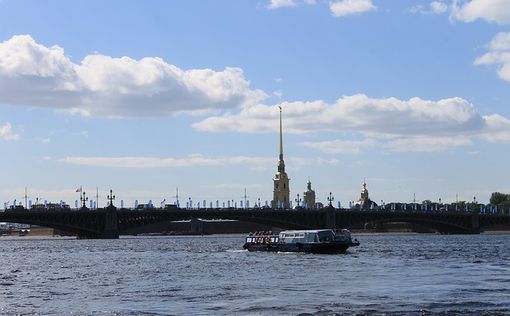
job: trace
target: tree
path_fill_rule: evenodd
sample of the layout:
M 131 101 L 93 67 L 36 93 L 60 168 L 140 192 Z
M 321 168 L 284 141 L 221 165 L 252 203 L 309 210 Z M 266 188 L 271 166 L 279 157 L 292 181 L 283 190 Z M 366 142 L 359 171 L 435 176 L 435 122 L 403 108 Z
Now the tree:
M 490 199 L 490 204 L 497 205 L 504 204 L 508 204 L 504 202 L 510 202 L 510 195 L 498 192 L 493 192 Z

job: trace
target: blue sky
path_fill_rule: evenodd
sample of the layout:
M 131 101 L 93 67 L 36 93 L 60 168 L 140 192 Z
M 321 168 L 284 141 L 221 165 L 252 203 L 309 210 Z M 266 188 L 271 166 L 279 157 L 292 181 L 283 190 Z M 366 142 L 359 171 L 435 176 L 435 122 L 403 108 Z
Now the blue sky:
M 0 202 L 22 198 L 25 185 L 31 199 L 66 200 L 72 205 L 77 197 L 76 188 L 81 186 L 92 195 L 99 186 L 101 206 L 110 187 L 129 206 L 134 200 L 173 201 L 177 186 L 183 200 L 240 200 L 246 187 L 250 199 L 270 200 L 278 153 L 278 105 L 283 106 L 285 158 L 293 197 L 304 191 L 309 177 L 320 201 L 325 201 L 329 191 L 344 204 L 357 199 L 364 177 L 375 201 L 409 201 L 413 198 L 449 201 L 474 199 L 487 203 L 491 191 L 510 192 L 508 163 L 510 135 L 510 0 L 432 1 L 321 0 L 197 1 L 0 1 L 0 8 Z

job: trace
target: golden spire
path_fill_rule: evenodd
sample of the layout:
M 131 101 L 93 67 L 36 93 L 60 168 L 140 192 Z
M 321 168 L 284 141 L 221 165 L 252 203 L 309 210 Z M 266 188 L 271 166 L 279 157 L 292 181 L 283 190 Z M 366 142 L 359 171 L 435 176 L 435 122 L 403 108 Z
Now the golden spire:
M 283 160 L 283 139 L 282 122 L 282 108 L 283 107 L 279 106 L 280 112 L 280 139 L 279 137 L 280 152 L 279 159 L 282 160 Z
M 285 172 L 285 166 L 283 156 L 283 138 L 282 119 L 282 107 L 280 106 L 278 106 L 280 111 L 280 123 L 279 140 L 280 150 L 278 166 L 278 171 L 281 172 Z

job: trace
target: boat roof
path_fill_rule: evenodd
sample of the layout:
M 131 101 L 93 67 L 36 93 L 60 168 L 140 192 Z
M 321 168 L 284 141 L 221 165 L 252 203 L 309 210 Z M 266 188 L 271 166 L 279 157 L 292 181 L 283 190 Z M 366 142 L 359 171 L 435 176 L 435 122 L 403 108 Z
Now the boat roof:
M 331 229 L 317 229 L 313 230 L 288 230 L 282 231 L 279 233 L 314 233 L 325 232 L 334 231 Z

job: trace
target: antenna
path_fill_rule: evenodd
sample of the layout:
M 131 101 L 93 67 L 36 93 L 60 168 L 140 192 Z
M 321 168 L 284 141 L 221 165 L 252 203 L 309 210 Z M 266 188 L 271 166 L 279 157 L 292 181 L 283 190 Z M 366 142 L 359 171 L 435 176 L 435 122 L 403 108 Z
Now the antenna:
M 180 207 L 179 203 L 180 205 L 179 200 L 179 190 L 177 186 L 176 189 L 176 195 L 171 197 L 177 199 L 175 200 L 175 204 L 178 208 Z
M 244 196 L 242 197 L 244 200 L 244 205 L 246 209 L 247 207 L 247 203 L 246 205 L 247 201 L 247 198 L 249 198 L 249 196 L 247 196 L 247 191 L 245 186 L 244 191 Z
M 25 187 L 25 193 L 24 197 L 25 203 L 25 209 L 28 209 L 28 200 L 27 191 L 27 187 Z

